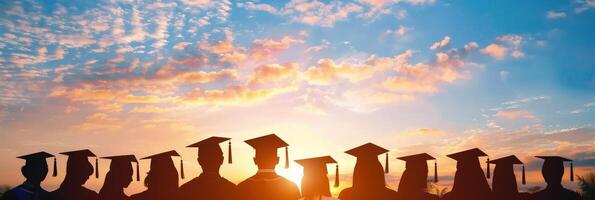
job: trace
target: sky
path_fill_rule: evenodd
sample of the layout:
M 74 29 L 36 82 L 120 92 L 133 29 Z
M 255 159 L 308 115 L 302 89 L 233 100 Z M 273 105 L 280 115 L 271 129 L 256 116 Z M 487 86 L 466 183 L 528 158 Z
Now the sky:
M 442 187 L 450 187 L 456 163 L 445 155 L 475 147 L 482 148 L 492 159 L 515 154 L 527 165 L 528 183 L 524 188 L 543 186 L 538 155 L 558 155 L 574 159 L 575 171 L 578 176 L 595 171 L 595 31 L 595 0 L 554 1 L 370 0 L 342 1 L 297 0 L 285 1 L 231 1 L 197 0 L 163 1 L 120 0 L 104 1 L 2 1 L 0 5 L 0 176 L 0 184 L 15 185 L 23 181 L 19 171 L 24 162 L 14 157 L 43 150 L 54 154 L 88 148 L 100 156 L 131 154 L 141 157 L 176 149 L 183 157 L 187 178 L 200 174 L 195 149 L 184 147 L 211 136 L 232 137 L 234 163 L 222 166 L 222 175 L 236 183 L 252 175 L 257 170 L 252 161 L 253 151 L 244 140 L 275 132 L 289 144 L 290 160 L 329 155 L 339 160 L 343 188 L 348 186 L 355 159 L 343 152 L 370 141 L 389 150 L 391 173 L 387 174 L 388 186 L 395 189 L 405 165 L 395 157 L 425 152 L 437 157 Z M 43 185 L 50 190 L 55 189 L 63 179 L 66 157 L 58 156 L 60 176 L 47 178 Z M 293 163 L 287 171 L 278 166 L 279 173 L 298 183 L 302 169 Z M 102 179 L 91 178 L 85 185 L 97 191 L 101 186 Z M 143 183 L 135 182 L 125 191 L 130 194 L 143 190 Z M 148 162 L 141 160 L 141 176 L 148 172 Z M 100 161 L 102 177 L 106 172 L 109 161 Z M 576 189 L 576 182 L 569 182 L 567 170 L 564 185 Z

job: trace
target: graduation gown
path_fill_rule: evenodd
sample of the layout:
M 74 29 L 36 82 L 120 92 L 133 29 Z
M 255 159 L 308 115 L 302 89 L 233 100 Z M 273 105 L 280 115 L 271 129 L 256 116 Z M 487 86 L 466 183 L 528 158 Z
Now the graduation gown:
M 161 191 L 146 190 L 142 192 L 137 194 L 131 195 L 129 199 L 132 200 L 167 200 L 172 199 L 170 200 L 175 200 L 179 199 L 176 193 L 174 192 L 168 193 L 170 194 L 165 194 Z
M 544 189 L 531 195 L 529 199 L 532 200 L 579 200 L 582 198 L 577 193 L 562 187 L 551 187 L 549 186 Z
M 83 200 L 81 199 L 90 200 L 99 200 L 99 196 L 96 192 L 86 188 L 82 186 L 75 186 L 61 185 L 58 189 L 49 193 L 48 198 L 50 200 Z
M 403 200 L 437 200 L 440 198 L 436 195 L 427 193 L 428 192 L 420 192 L 417 194 L 406 193 L 398 192 L 398 198 L 396 199 Z
M 4 193 L 0 200 L 38 200 L 45 199 L 48 194 L 48 192 L 42 188 L 41 187 L 32 185 L 26 182 Z
M 99 199 L 102 200 L 128 200 L 131 198 L 125 194 L 123 190 L 124 189 L 117 190 L 113 190 L 113 191 L 105 189 L 101 189 L 99 193 Z
M 297 200 L 301 197 L 300 192 L 296 184 L 278 175 L 274 172 L 258 172 L 257 174 L 238 184 L 238 199 L 247 200 Z
M 398 195 L 397 192 L 388 188 L 383 188 L 377 192 L 372 193 L 368 192 L 364 194 L 357 193 L 355 189 L 353 188 L 347 188 L 343 190 L 342 190 L 340 194 L 339 195 L 339 199 L 344 200 L 368 200 L 372 199 L 377 200 L 391 200 L 398 199 Z
M 199 177 L 195 178 L 181 186 L 179 195 L 180 199 L 185 200 L 199 200 L 197 199 L 206 200 L 234 200 L 236 196 L 237 190 L 237 186 L 233 183 L 222 177 L 218 174 L 208 174 L 202 173 Z

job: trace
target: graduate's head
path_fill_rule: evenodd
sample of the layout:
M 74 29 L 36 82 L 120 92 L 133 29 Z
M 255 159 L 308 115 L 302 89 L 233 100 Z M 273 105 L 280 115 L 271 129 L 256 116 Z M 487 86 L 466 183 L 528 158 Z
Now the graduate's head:
M 382 166 L 378 159 L 379 154 L 388 153 L 388 150 L 371 143 L 368 143 L 361 146 L 352 149 L 345 152 L 357 158 L 353 174 L 353 188 L 367 188 L 374 189 L 385 188 L 385 180 L 384 171 Z
M 133 168 L 130 162 L 134 162 L 139 163 L 134 155 L 125 155 L 121 156 L 103 157 L 105 159 L 111 159 L 110 168 L 106 176 L 104 186 L 109 184 L 109 186 L 117 188 L 127 188 L 133 180 L 132 177 L 134 174 Z
M 328 156 L 320 157 L 297 160 L 295 161 L 304 168 L 303 172 L 302 183 L 301 181 L 302 196 L 306 198 L 306 199 L 310 199 L 316 196 L 330 196 L 330 191 L 327 167 L 327 164 L 336 162 L 332 157 Z
M 48 153 L 44 152 L 39 152 L 37 153 L 17 157 L 26 160 L 25 165 L 21 169 L 22 174 L 29 182 L 38 183 L 42 182 L 47 176 L 48 170 L 48 166 L 45 158 L 54 157 L 54 156 Z
M 474 195 L 480 194 L 484 194 L 490 190 L 490 189 L 479 161 L 479 157 L 488 156 L 484 152 L 477 148 L 471 149 L 448 155 L 447 156 L 457 161 L 457 170 L 455 174 L 453 186 L 453 191 L 459 191 L 466 190 L 471 187 L 478 189 L 470 192 Z
M 257 165 L 259 169 L 274 169 L 279 162 L 279 158 L 277 154 L 277 149 L 282 147 L 286 147 L 286 167 L 288 167 L 287 156 L 287 146 L 289 145 L 280 138 L 274 134 L 264 136 L 244 141 L 255 149 L 256 153 L 253 159 L 255 164 Z
M 178 152 L 172 151 L 162 153 L 158 154 L 144 158 L 142 159 L 151 159 L 150 170 L 144 182 L 146 187 L 150 190 L 156 190 L 167 192 L 174 190 L 178 188 L 179 181 L 177 169 L 175 167 L 171 156 L 179 156 Z
M 75 151 L 60 153 L 68 156 L 67 162 L 65 182 L 75 185 L 82 185 L 86 183 L 86 182 L 93 173 L 94 169 L 91 163 L 89 162 L 88 157 L 97 157 L 90 150 L 83 150 Z
M 564 175 L 564 166 L 563 162 L 572 161 L 572 160 L 565 158 L 557 156 L 537 156 L 537 157 L 545 160 L 542 169 L 542 174 L 547 184 L 555 185 L 561 183 L 563 175 Z
M 219 145 L 221 143 L 230 140 L 230 138 L 216 137 L 211 137 L 206 139 L 190 145 L 186 147 L 193 147 L 198 148 L 198 154 L 197 161 L 201 166 L 203 173 L 218 172 L 224 160 L 223 153 Z M 229 147 L 229 151 L 231 151 L 231 147 Z
M 428 171 L 427 160 L 435 160 L 435 158 L 426 153 L 422 153 L 420 154 L 410 155 L 397 158 L 406 162 L 405 171 L 404 171 L 399 184 L 399 191 L 414 192 L 424 191 L 427 187 L 427 181 Z

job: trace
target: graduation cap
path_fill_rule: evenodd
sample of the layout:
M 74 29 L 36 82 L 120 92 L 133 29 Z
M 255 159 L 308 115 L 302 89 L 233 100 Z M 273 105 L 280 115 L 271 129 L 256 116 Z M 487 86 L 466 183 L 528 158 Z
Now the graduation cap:
M 536 156 L 536 157 L 544 160 L 544 164 L 542 165 L 556 165 L 563 166 L 563 163 L 566 162 L 570 162 L 570 181 L 574 181 L 574 175 L 573 164 L 573 160 L 566 158 L 558 156 Z
M 388 153 L 390 151 L 386 149 L 376 145 L 372 143 L 366 143 L 366 144 L 356 147 L 345 152 L 345 153 L 349 154 L 358 158 L 363 157 L 376 157 L 381 154 L 385 153 L 385 173 L 389 173 Z
M 209 154 L 222 154 L 222 151 L 219 145 L 219 144 L 223 142 L 228 141 L 228 163 L 231 164 L 232 162 L 231 138 L 217 137 L 213 136 L 213 137 L 208 138 L 193 144 L 186 146 L 189 147 L 194 147 L 198 148 L 199 152 L 199 157 L 204 156 L 209 156 Z
M 135 162 L 136 164 L 136 180 L 139 181 L 140 181 L 140 174 L 139 167 L 139 163 L 137 159 L 134 155 L 122 155 L 118 156 L 114 156 L 104 157 L 100 157 L 103 159 L 107 159 L 111 160 L 110 166 L 110 170 L 114 168 L 118 168 L 121 166 L 129 166 L 131 162 Z
M 53 155 L 43 151 L 35 153 L 26 155 L 25 155 L 17 157 L 17 158 L 26 160 L 26 165 L 37 163 L 46 162 L 46 159 L 52 157 L 54 158 L 53 167 L 53 172 L 52 176 L 55 177 L 57 176 L 57 167 L 56 169 L 57 164 L 56 157 Z
M 447 156 L 455 160 L 460 161 L 464 161 L 477 159 L 479 157 L 489 156 L 486 153 L 481 150 L 477 148 L 472 148 L 474 149 L 471 149 L 455 153 L 448 155 Z M 490 178 L 490 161 L 488 157 L 487 164 L 487 178 Z
M 151 163 L 156 162 L 166 162 L 174 164 L 171 158 L 171 157 L 176 156 L 176 157 L 180 157 L 180 175 L 183 180 L 185 178 L 183 166 L 183 160 L 179 154 L 174 150 L 170 150 L 172 151 L 169 151 L 157 154 L 142 158 L 140 159 L 143 160 L 150 159 L 151 161 Z
M 522 169 L 522 184 L 524 185 L 526 184 L 525 169 L 524 163 L 519 160 L 516 156 L 512 155 L 504 157 L 489 161 L 489 163 L 494 164 L 495 164 L 498 166 L 507 165 L 511 167 L 515 164 L 523 164 Z
M 247 140 L 245 142 L 254 148 L 257 156 L 260 155 L 277 155 L 277 149 L 280 148 L 285 147 L 285 169 L 289 168 L 288 149 L 289 144 L 288 144 L 280 138 L 274 134 L 271 134 L 263 136 Z
M 430 160 L 434 160 L 436 161 L 436 158 L 435 158 L 430 155 L 426 153 L 420 153 L 422 154 L 418 154 L 400 157 L 396 158 L 406 162 L 406 167 L 414 167 L 412 168 L 422 167 L 427 169 L 427 161 Z M 438 162 L 434 162 L 434 182 L 438 182 L 437 167 L 437 163 Z
M 321 157 L 317 157 L 297 160 L 294 161 L 304 167 L 304 176 L 309 176 L 312 174 L 324 174 L 324 175 L 328 174 L 327 167 L 326 165 L 329 164 L 333 163 L 337 163 L 336 159 L 335 161 L 331 156 L 325 156 Z M 339 185 L 339 176 L 338 163 L 335 167 L 335 180 L 334 187 L 338 187 Z
M 65 152 L 60 153 L 60 154 L 68 156 L 68 159 L 85 160 L 89 161 L 88 160 L 88 157 L 95 157 L 95 177 L 98 178 L 99 178 L 99 172 L 98 161 L 97 157 L 94 153 L 87 149 L 83 149 L 85 150 L 79 150 L 75 151 Z

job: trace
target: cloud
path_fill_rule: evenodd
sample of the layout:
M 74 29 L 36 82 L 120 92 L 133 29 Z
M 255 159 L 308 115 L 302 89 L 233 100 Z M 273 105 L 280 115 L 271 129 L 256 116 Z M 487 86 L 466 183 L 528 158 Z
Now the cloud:
M 344 20 L 352 14 L 355 13 L 359 13 L 363 11 L 362 7 L 356 4 L 352 3 L 332 2 L 327 4 L 315 0 L 311 1 L 307 0 L 292 0 L 285 5 L 280 15 L 288 16 L 292 21 L 317 26 L 328 27 L 332 27 L 336 22 Z
M 328 41 L 324 40 L 320 45 L 317 45 L 309 47 L 305 50 L 303 51 L 306 53 L 316 53 L 321 51 L 329 47 L 330 43 Z
M 352 82 L 357 82 L 371 77 L 375 73 L 381 70 L 381 69 L 374 66 L 356 66 L 349 64 L 336 64 L 333 60 L 329 59 L 321 59 L 316 66 L 312 66 L 305 71 L 304 75 L 309 83 L 314 84 L 324 85 L 329 84 L 337 80 L 342 79 L 346 79 Z
M 295 85 L 288 85 L 284 87 L 280 87 L 263 89 L 253 89 L 240 85 L 230 85 L 223 89 L 204 90 L 199 88 L 183 95 L 178 100 L 183 103 L 195 105 L 225 105 L 229 106 L 238 105 L 249 105 L 267 100 L 274 96 L 296 90 Z
M 449 36 L 445 36 L 442 40 L 433 44 L 430 48 L 432 50 L 434 50 L 446 47 L 447 46 L 450 44 L 451 38 Z
M 521 36 L 520 35 L 508 34 L 509 35 L 505 35 L 497 37 L 498 42 L 499 41 L 513 45 L 514 48 L 517 49 L 518 49 L 523 42 L 524 40 L 525 39 Z
M 115 118 L 104 113 L 96 113 L 86 117 L 85 122 L 81 124 L 71 127 L 77 131 L 89 132 L 87 131 L 115 131 L 121 129 L 123 125 L 119 123 L 119 119 Z
M 258 60 L 263 60 L 271 58 L 271 56 L 279 52 L 283 51 L 287 49 L 294 44 L 303 44 L 305 40 L 295 38 L 291 36 L 286 36 L 279 40 L 271 39 L 258 39 L 253 41 L 250 51 L 252 59 Z
M 262 3 L 258 4 L 253 2 L 247 2 L 245 3 L 237 3 L 238 7 L 244 8 L 248 10 L 263 11 L 268 12 L 272 14 L 278 14 L 278 9 L 270 5 Z
M 524 119 L 534 119 L 535 117 L 533 114 L 526 110 L 513 110 L 509 111 L 498 111 L 495 115 L 498 117 L 509 120 Z
M 388 30 L 383 34 L 386 36 L 393 35 L 398 37 L 402 37 L 405 36 L 406 33 L 411 30 L 411 28 L 405 27 L 401 25 L 400 25 L 398 29 L 392 30 Z
M 556 19 L 565 18 L 567 16 L 565 12 L 548 11 L 546 15 L 547 18 L 550 19 Z
M 294 80 L 298 77 L 299 73 L 298 69 L 299 65 L 296 63 L 287 63 L 282 65 L 278 64 L 269 64 L 260 66 L 255 69 L 255 72 L 252 77 L 249 81 L 249 85 L 261 84 L 266 83 L 276 82 L 281 80 L 288 79 Z
M 506 55 L 508 50 L 506 47 L 496 44 L 493 43 L 482 49 L 481 52 L 490 56 L 497 59 L 503 59 Z
M 445 131 L 439 129 L 433 128 L 415 128 L 417 129 L 412 129 L 406 130 L 400 133 L 401 136 L 408 137 L 415 137 L 419 136 L 424 137 L 441 137 L 447 134 Z
M 522 52 L 518 50 L 514 50 L 511 54 L 514 58 L 520 58 L 524 57 L 525 54 Z

